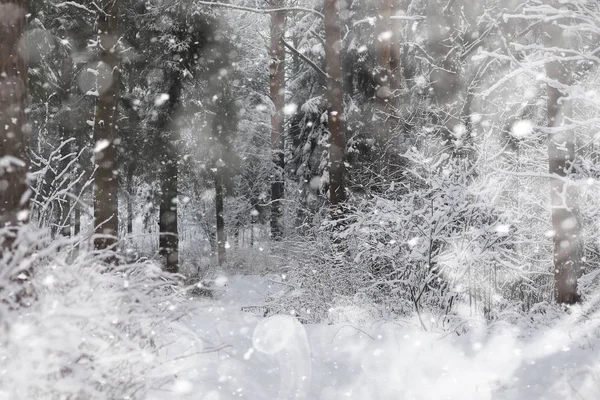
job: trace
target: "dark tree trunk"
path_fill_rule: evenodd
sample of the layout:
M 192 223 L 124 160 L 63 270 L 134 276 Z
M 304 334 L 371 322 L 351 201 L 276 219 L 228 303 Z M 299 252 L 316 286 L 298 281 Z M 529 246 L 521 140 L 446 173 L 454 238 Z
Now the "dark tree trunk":
M 357 73 L 358 57 L 358 52 L 352 48 L 354 39 L 358 33 L 355 29 L 351 29 L 348 33 L 346 39 L 343 44 L 342 64 L 343 78 L 343 91 L 348 95 L 353 96 L 356 94 L 355 81 L 355 74 Z M 354 6 L 354 0 L 346 0 L 346 8 L 349 12 L 344 13 L 340 18 L 340 24 L 347 26 L 353 26 L 355 14 L 351 11 Z M 346 126 L 350 135 L 351 130 L 351 126 Z
M 73 234 L 75 238 L 80 234 L 81 228 L 81 203 L 83 195 L 82 191 L 84 186 L 87 174 L 82 175 L 82 171 L 78 167 L 76 176 L 78 180 L 74 187 L 75 189 L 75 193 L 78 197 L 74 206 L 73 227 Z M 77 133 L 75 144 L 75 148 L 74 153 L 78 154 L 84 146 L 83 141 L 83 134 Z M 80 160 L 79 165 L 82 166 L 82 160 Z M 85 167 L 80 167 L 85 171 Z
M 284 231 L 282 221 L 282 200 L 284 196 L 284 117 L 285 95 L 285 48 L 283 44 L 286 19 L 285 11 L 271 13 L 271 22 L 270 75 L 270 93 L 275 109 L 271 119 L 271 139 L 273 163 L 273 172 L 271 188 L 271 237 L 275 240 L 280 240 L 283 236 Z M 271 0 L 271 7 L 280 8 L 284 6 L 284 0 Z
M 577 302 L 579 298 L 577 286 L 577 281 L 581 273 L 580 261 L 582 256 L 582 251 L 580 243 L 580 224 L 578 216 L 578 203 L 576 188 L 568 184 L 568 179 L 574 173 L 575 155 L 575 142 L 574 129 L 564 129 L 572 117 L 572 104 L 563 90 L 571 85 L 571 71 L 566 62 L 557 60 L 546 63 L 547 77 L 553 81 L 548 84 L 548 143 L 549 173 L 555 177 L 550 179 L 550 188 L 554 249 L 554 268 L 555 296 L 558 303 L 572 304 Z M 549 24 L 545 26 L 546 46 L 556 48 L 564 47 L 562 28 L 557 24 Z
M 178 146 L 179 138 L 179 128 L 173 121 L 181 95 L 182 85 L 180 76 L 176 75 L 168 93 L 169 98 L 165 105 L 166 110 L 162 110 L 159 122 L 159 133 L 164 139 L 163 169 L 161 173 L 161 199 L 159 213 L 159 252 L 165 259 L 165 270 L 176 274 L 179 270 L 179 245 L 177 208 L 178 204 L 178 176 L 179 154 Z
M 377 88 L 376 89 L 376 99 L 380 107 L 384 107 L 391 96 L 390 83 L 390 79 L 391 41 L 392 37 L 391 24 L 391 0 L 379 0 L 379 17 L 377 23 L 377 27 L 376 50 L 378 62 L 378 73 L 376 79 Z
M 344 183 L 345 169 L 344 161 L 345 157 L 345 129 L 343 123 L 343 104 L 342 73 L 340 53 L 341 45 L 341 36 L 338 9 L 338 0 L 325 0 L 324 12 L 325 16 L 326 46 L 326 71 L 329 76 L 327 83 L 328 115 L 328 127 L 330 134 L 330 146 L 329 153 L 330 203 L 333 217 L 337 217 L 341 211 L 341 207 L 346 199 L 345 187 Z
M 63 195 L 60 199 L 60 203 L 58 223 L 58 229 L 60 229 L 60 234 L 67 237 L 71 236 L 71 215 L 70 211 L 71 207 L 71 201 L 69 195 Z M 66 168 L 69 163 L 69 153 L 71 153 L 72 147 L 69 145 L 64 145 L 61 150 L 61 155 L 62 161 L 59 170 L 61 172 Z M 63 135 L 63 139 L 68 139 L 66 131 Z
M 161 199 L 159 213 L 159 254 L 165 258 L 165 271 L 173 273 L 177 273 L 179 268 L 178 264 L 179 262 L 178 246 L 179 242 L 178 233 L 177 198 L 178 169 L 176 160 L 172 160 L 165 165 L 161 181 Z
M 95 154 L 96 171 L 95 180 L 95 197 L 94 222 L 95 232 L 99 235 L 94 241 L 95 248 L 104 249 L 115 244 L 118 233 L 118 181 L 116 173 L 117 167 L 116 159 L 117 153 L 116 149 L 118 108 L 120 74 L 117 48 L 117 39 L 119 35 L 119 0 L 103 0 L 102 5 L 103 12 L 98 14 L 98 23 L 100 54 L 100 60 L 105 67 L 100 68 L 98 88 L 99 95 L 96 107 L 94 134 L 95 145 L 98 150 Z
M 374 125 L 374 132 L 376 147 L 375 152 L 377 155 L 373 160 L 373 168 L 379 175 L 377 180 L 383 179 L 384 173 L 389 167 L 391 120 L 389 117 L 392 111 L 390 107 L 390 102 L 393 96 L 392 89 L 391 71 L 392 33 L 391 17 L 392 9 L 392 0 L 378 0 L 378 20 L 376 26 L 376 46 L 377 66 L 375 99 L 376 105 L 376 113 L 377 121 Z
M 457 21 L 460 16 L 460 2 L 456 1 L 450 3 L 446 0 L 427 0 L 427 7 L 426 11 L 428 28 L 429 52 L 435 63 L 432 67 L 430 78 L 430 94 L 434 108 L 432 116 L 434 123 L 445 137 L 449 139 L 452 131 L 460 122 L 460 110 L 457 97 L 460 86 L 460 76 L 458 54 L 453 50 L 457 45 L 453 38 L 458 25 Z
M 26 24 L 27 0 L 2 1 L 3 6 L 0 10 L 0 21 L 4 22 L 0 27 L 0 228 L 16 227 L 28 221 L 29 192 L 27 178 L 27 174 L 29 162 L 28 149 L 28 133 L 25 128 L 26 120 L 25 112 L 27 96 L 27 64 L 23 51 L 18 46 L 25 30 Z M 10 246 L 11 241 L 8 237 L 3 245 Z
M 227 240 L 225 232 L 224 216 L 223 197 L 224 196 L 223 191 L 222 170 L 218 168 L 214 178 L 215 188 L 215 197 L 216 219 L 217 252 L 219 265 L 222 265 L 226 259 L 226 247 L 225 247 Z
M 81 209 L 79 204 L 77 204 L 74 209 L 74 229 L 73 233 L 76 238 L 79 234 L 81 229 Z
M 399 21 L 392 20 L 390 25 L 391 29 L 390 58 L 390 87 L 392 94 L 392 105 L 397 106 L 398 91 L 401 87 L 401 79 L 402 73 L 401 68 L 400 45 L 401 36 L 400 35 L 401 25 Z M 391 0 L 391 15 L 394 16 L 400 12 L 400 0 Z
M 129 165 L 127 173 L 127 181 L 126 186 L 127 184 L 127 234 L 130 235 L 133 233 L 133 202 L 134 198 L 133 189 L 133 167 Z
M 73 86 L 73 62 L 71 57 L 65 57 L 62 64 L 60 79 L 60 92 L 59 97 L 62 102 L 67 103 L 71 94 L 71 90 Z M 61 196 L 61 203 L 59 223 L 62 236 L 71 236 L 72 217 L 71 212 L 71 198 L 68 194 Z M 59 174 L 67 168 L 70 162 L 74 161 L 77 153 L 77 145 L 76 140 L 68 144 L 62 146 L 61 157 L 62 160 Z M 73 132 L 71 120 L 74 116 L 71 110 L 67 110 L 62 121 L 62 138 L 63 142 L 73 138 Z M 70 159 L 69 154 L 74 154 Z M 70 177 L 75 178 L 76 174 Z

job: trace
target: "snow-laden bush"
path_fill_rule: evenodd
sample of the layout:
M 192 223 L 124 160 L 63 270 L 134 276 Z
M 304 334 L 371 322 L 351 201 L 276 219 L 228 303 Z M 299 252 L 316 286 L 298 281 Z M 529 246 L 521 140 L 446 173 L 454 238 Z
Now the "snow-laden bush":
M 149 389 L 161 387 L 173 379 L 173 369 L 168 367 L 167 346 L 179 340 L 184 333 L 175 321 L 188 311 L 176 281 L 152 263 L 110 265 L 103 261 L 111 253 L 94 251 L 84 248 L 76 249 L 71 239 L 50 240 L 48 232 L 26 229 L 20 230 L 13 240 L 12 250 L 0 253 L 0 399 L 143 399 Z
M 483 313 L 492 317 L 491 309 L 505 307 L 505 303 L 517 299 L 518 288 L 530 281 L 527 275 L 527 265 L 518 260 L 517 245 L 522 239 L 520 232 L 512 225 L 508 215 L 497 206 L 492 198 L 480 194 L 482 189 L 474 177 L 469 177 L 459 164 L 446 164 L 444 173 L 411 183 L 409 190 L 392 188 L 386 194 L 365 199 L 347 211 L 343 220 L 325 222 L 311 240 L 299 244 L 286 280 L 291 286 L 274 298 L 272 309 L 277 312 L 292 313 L 307 321 L 364 320 L 392 315 L 428 314 L 428 318 L 420 323 L 424 326 L 445 325 L 454 313 L 457 303 L 467 304 L 473 314 Z

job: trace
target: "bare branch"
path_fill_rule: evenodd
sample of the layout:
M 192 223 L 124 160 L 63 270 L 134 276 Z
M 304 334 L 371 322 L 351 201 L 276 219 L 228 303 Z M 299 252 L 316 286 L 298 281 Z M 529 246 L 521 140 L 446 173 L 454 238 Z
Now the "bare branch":
M 300 52 L 286 41 L 282 39 L 283 44 L 287 48 L 292 52 L 299 57 L 313 68 L 319 74 L 327 79 L 331 78 L 329 74 L 328 74 L 324 71 L 317 65 L 315 63 Z
M 224 3 L 198 0 L 196 0 L 196 4 L 198 4 L 216 7 L 232 9 L 233 10 L 243 11 L 260 14 L 268 14 L 275 13 L 280 11 L 295 12 L 303 12 L 310 13 L 317 16 L 322 19 L 324 18 L 323 14 L 316 10 L 308 8 L 300 7 L 294 7 L 274 8 L 270 9 L 254 8 Z

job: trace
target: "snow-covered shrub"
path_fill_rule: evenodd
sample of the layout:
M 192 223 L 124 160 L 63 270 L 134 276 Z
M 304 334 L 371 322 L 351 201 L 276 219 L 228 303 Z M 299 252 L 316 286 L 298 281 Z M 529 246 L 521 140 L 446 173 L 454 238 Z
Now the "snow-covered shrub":
M 26 228 L 20 230 L 14 240 L 13 251 L 1 253 L 0 264 L 0 374 L 0 399 L 142 399 L 150 389 L 161 387 L 173 379 L 174 369 L 168 367 L 167 347 L 185 335 L 176 321 L 190 310 L 182 300 L 178 282 L 152 263 L 108 265 L 103 261 L 110 252 L 97 252 L 83 248 L 77 250 L 69 238 L 51 240 L 47 231 L 37 231 Z
M 521 285 L 527 272 L 516 256 L 516 245 L 522 238 L 505 213 L 495 205 L 493 199 L 480 195 L 481 189 L 475 179 L 464 172 L 458 163 L 447 163 L 443 174 L 432 176 L 422 182 L 410 182 L 411 188 L 391 189 L 386 194 L 365 199 L 348 210 L 343 220 L 325 222 L 311 239 L 298 245 L 299 250 L 289 256 L 293 260 L 286 281 L 293 286 L 274 297 L 272 309 L 277 312 L 292 313 L 307 321 L 337 320 L 342 319 L 363 319 L 382 317 L 388 315 L 431 314 L 425 325 L 444 325 L 454 313 L 457 303 L 469 304 L 470 312 L 490 315 L 491 308 L 516 299 L 514 287 Z

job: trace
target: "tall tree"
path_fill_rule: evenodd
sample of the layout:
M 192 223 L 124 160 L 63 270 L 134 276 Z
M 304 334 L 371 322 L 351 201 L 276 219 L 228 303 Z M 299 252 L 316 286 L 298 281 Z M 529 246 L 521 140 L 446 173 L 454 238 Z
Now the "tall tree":
M 179 142 L 179 128 L 176 123 L 176 114 L 181 95 L 182 85 L 180 73 L 176 71 L 164 70 L 164 76 L 174 75 L 168 91 L 164 97 L 168 97 L 161 111 L 158 122 L 158 134 L 163 145 L 162 163 L 160 177 L 161 188 L 160 193 L 159 224 L 159 252 L 165 259 L 165 270 L 172 273 L 177 273 L 179 269 L 179 252 L 178 217 L 177 212 L 178 202 Z
M 236 106 L 228 76 L 233 71 L 224 76 L 211 78 L 213 96 L 211 130 L 211 158 L 209 166 L 215 191 L 216 231 L 218 261 L 220 265 L 224 263 L 226 258 L 227 238 L 225 229 L 224 206 L 225 197 L 232 185 L 232 179 L 238 170 L 239 160 L 233 147 L 233 143 L 238 125 Z
M 379 0 L 378 14 L 379 14 L 376 27 L 377 28 L 376 43 L 376 50 L 378 62 L 378 66 L 376 100 L 384 107 L 390 97 L 391 56 L 392 33 L 391 24 L 392 0 Z
M 273 163 L 273 174 L 271 188 L 271 237 L 276 240 L 280 239 L 283 235 L 282 212 L 282 200 L 284 196 L 284 117 L 285 95 L 285 52 L 284 41 L 286 18 L 285 10 L 271 13 L 271 37 L 269 70 L 270 74 L 270 94 L 274 109 L 271 119 L 271 139 Z M 271 0 L 271 8 L 278 9 L 284 7 L 284 0 Z
M 226 248 L 227 238 L 225 229 L 224 210 L 224 197 L 223 174 L 224 174 L 223 165 L 217 165 L 216 170 L 214 174 L 215 196 L 216 224 L 217 253 L 218 263 L 219 265 L 223 265 L 226 260 Z
M 460 9 L 461 5 L 459 1 L 449 2 L 445 0 L 427 0 L 426 10 L 428 31 L 429 53 L 435 63 L 432 67 L 430 78 L 430 92 L 432 103 L 435 108 L 433 112 L 433 124 L 437 126 L 441 133 L 447 137 L 460 123 L 460 108 L 458 104 L 458 97 L 460 86 L 460 65 L 458 57 L 457 44 L 455 40 L 460 16 Z
M 342 71 L 340 54 L 341 50 L 341 37 L 338 0 L 324 0 L 325 34 L 326 71 L 328 75 L 327 84 L 328 116 L 328 129 L 330 133 L 329 161 L 330 197 L 330 204 L 332 208 L 332 216 L 337 216 L 346 198 L 344 177 L 345 173 L 345 130 L 343 122 L 343 106 Z
M 390 87 L 392 94 L 392 102 L 395 103 L 394 101 L 398 96 L 397 92 L 400 88 L 401 84 L 401 78 L 400 41 L 400 35 L 401 25 L 398 20 L 392 20 L 390 24 L 391 33 L 390 46 Z M 391 7 L 391 17 L 397 16 L 400 11 L 400 0 L 391 0 L 390 9 Z
M 15 227 L 28 220 L 28 207 L 29 201 L 27 175 L 29 160 L 25 110 L 27 95 L 27 71 L 26 52 L 22 42 L 26 24 L 27 0 L 7 1 L 3 0 L 0 4 L 0 228 Z
M 96 233 L 102 234 L 94 240 L 94 244 L 97 249 L 104 249 L 114 244 L 118 233 L 118 180 L 116 175 L 117 167 L 117 110 L 120 80 L 119 59 L 117 49 L 119 41 L 119 0 L 103 0 L 102 5 L 102 12 L 99 12 L 97 22 L 99 35 L 98 39 L 99 51 L 98 76 L 98 96 L 94 129 L 96 174 L 95 179 L 95 190 L 94 226 Z
M 557 54 L 553 59 L 546 63 L 546 71 L 549 81 L 547 86 L 548 96 L 547 104 L 548 130 L 548 147 L 549 171 L 552 176 L 550 183 L 550 190 L 554 248 L 553 258 L 554 264 L 555 295 L 558 303 L 572 304 L 578 301 L 577 283 L 581 270 L 580 225 L 578 215 L 578 205 L 576 188 L 568 182 L 574 172 L 575 158 L 575 139 L 574 130 L 566 126 L 572 118 L 572 106 L 568 91 L 572 82 L 573 73 L 567 61 Z M 563 30 L 560 23 L 547 23 L 545 27 L 546 47 L 555 49 L 565 47 Z
M 393 96 L 392 87 L 392 45 L 393 33 L 391 21 L 392 7 L 392 0 L 379 0 L 378 9 L 378 19 L 376 27 L 376 52 L 377 66 L 375 98 L 378 120 L 375 127 L 376 151 L 378 157 L 375 159 L 374 168 L 381 177 L 383 172 L 389 167 L 389 152 L 391 125 L 391 121 L 389 115 L 391 111 L 390 106 L 390 102 Z

